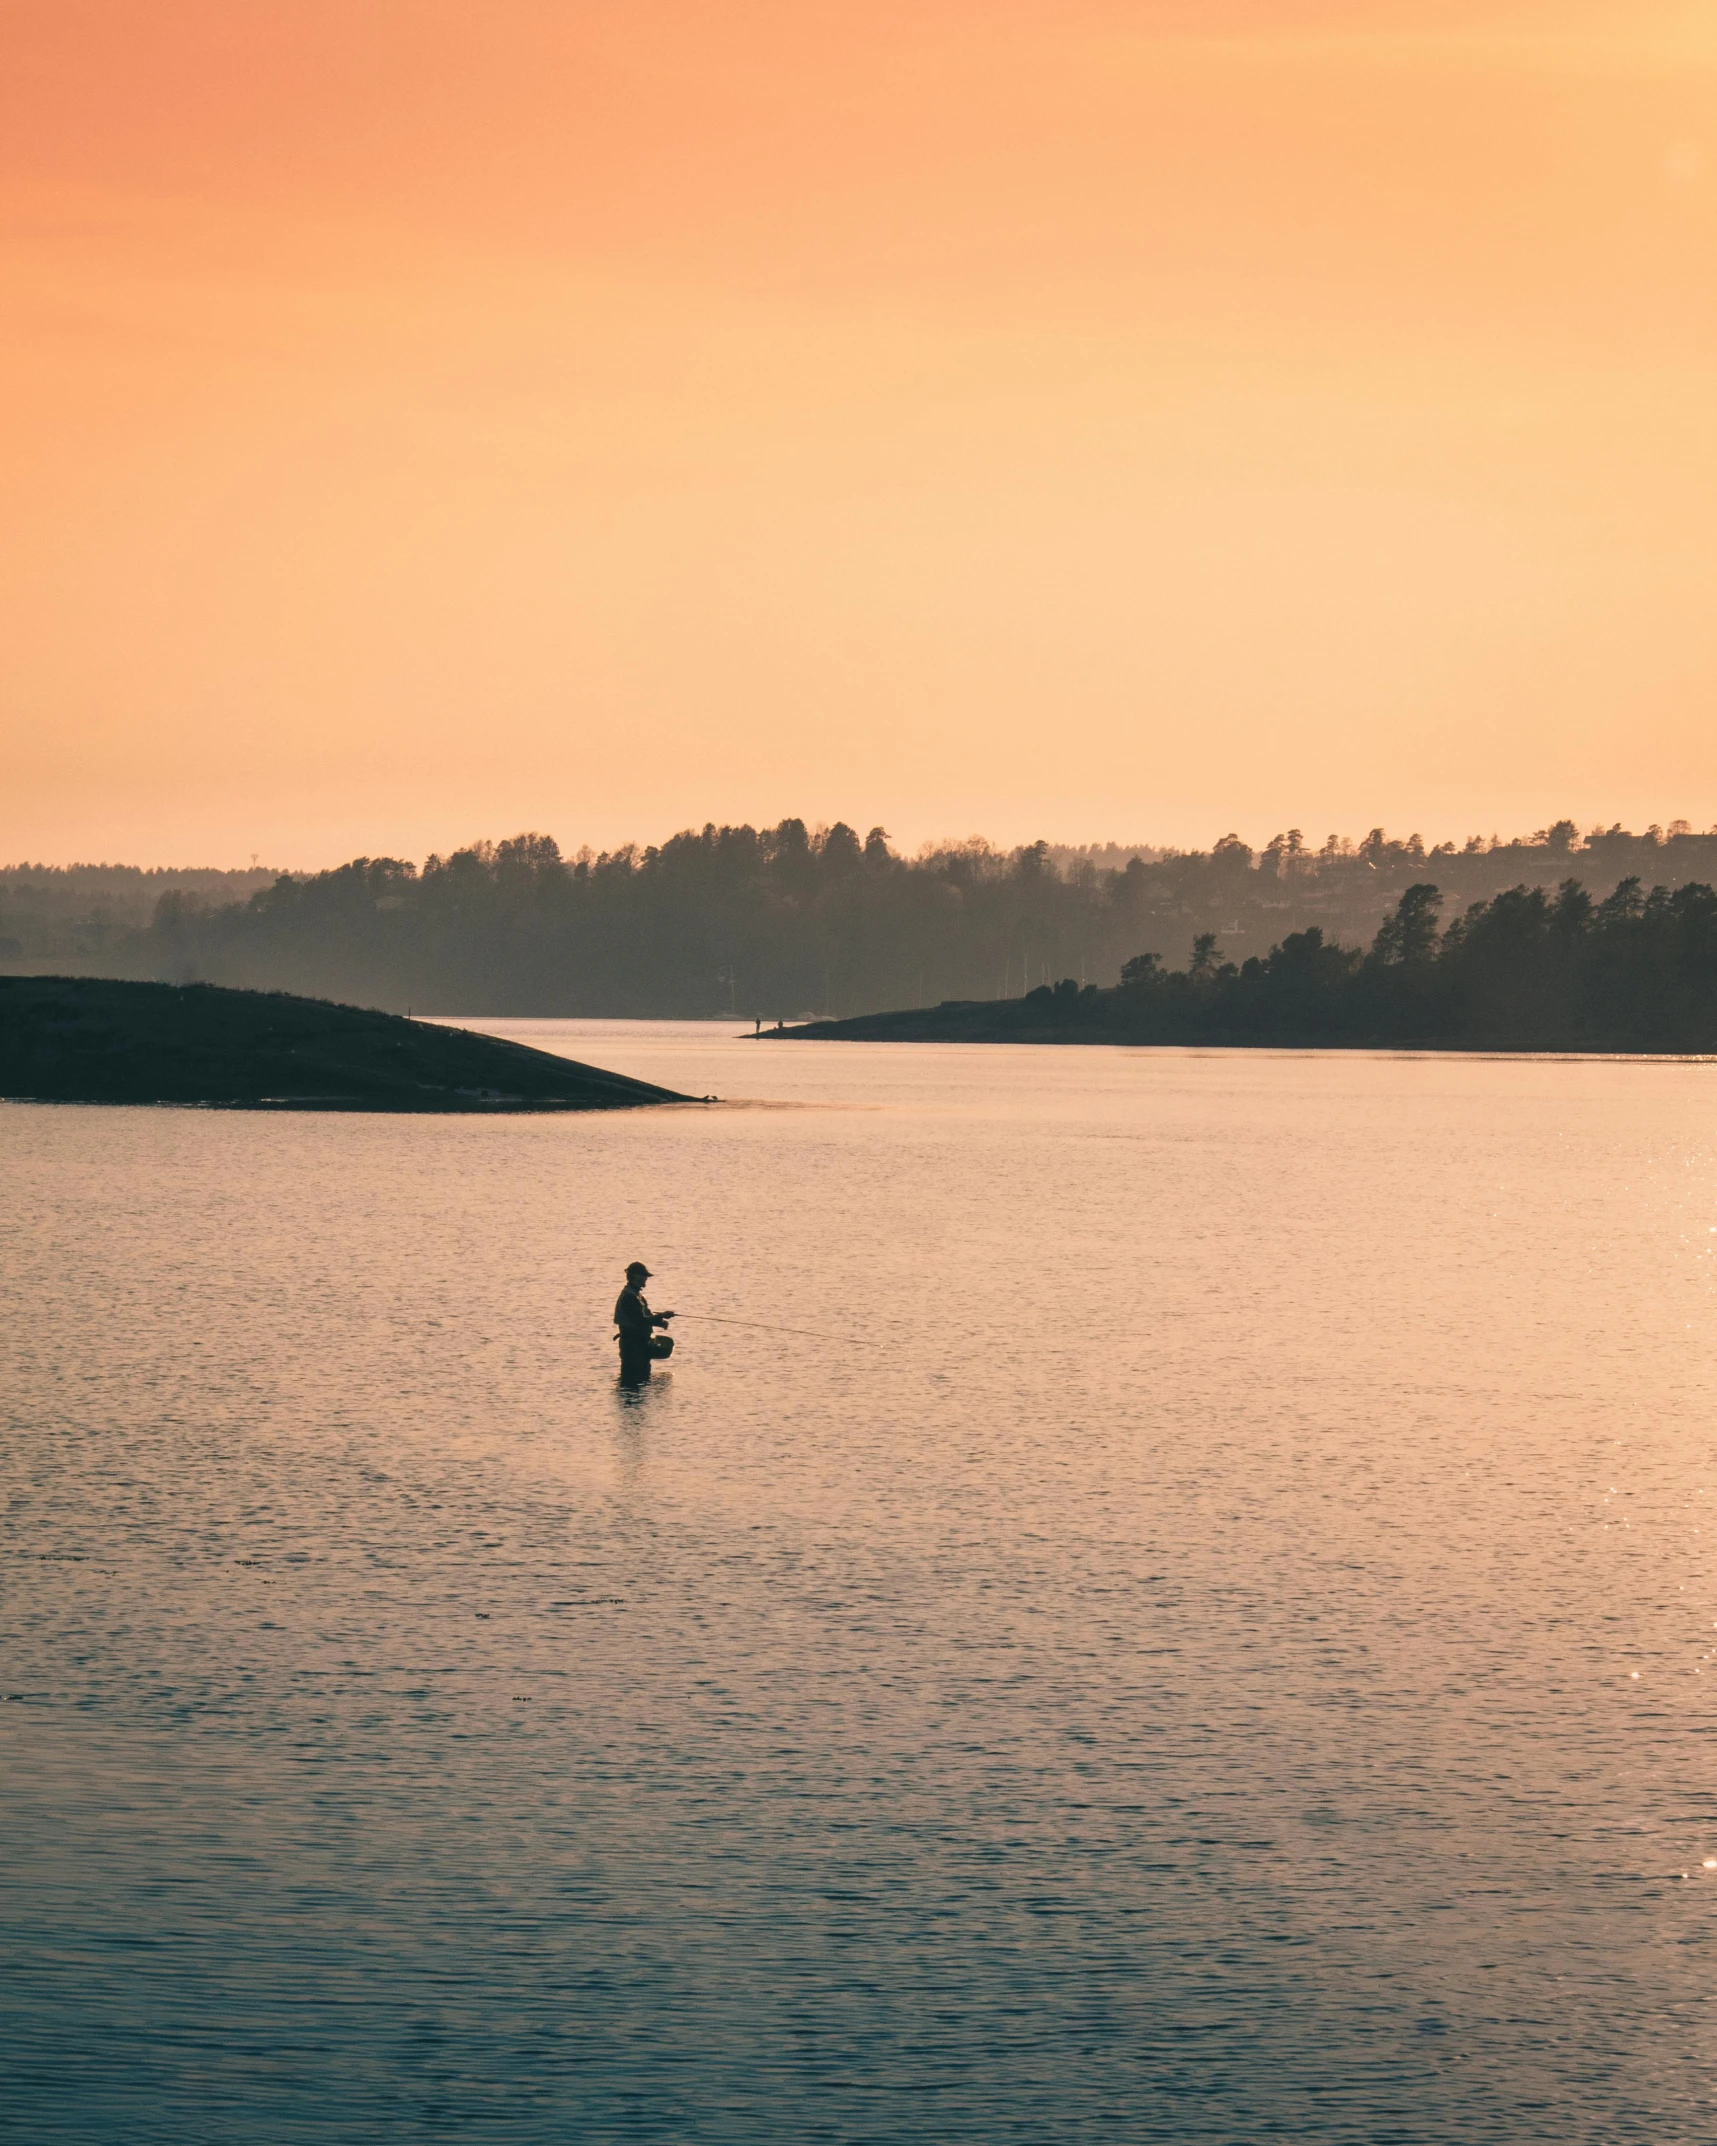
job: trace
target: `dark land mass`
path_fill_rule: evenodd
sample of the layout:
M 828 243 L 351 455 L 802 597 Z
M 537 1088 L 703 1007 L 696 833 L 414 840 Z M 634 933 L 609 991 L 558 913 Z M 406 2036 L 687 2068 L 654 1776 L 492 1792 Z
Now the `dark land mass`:
M 1212 932 L 1228 961 L 1260 957 L 1312 926 L 1342 945 L 1367 946 L 1409 886 L 1434 881 L 1454 913 L 1522 885 L 1554 891 L 1572 873 L 1600 899 L 1630 877 L 1671 888 L 1717 880 L 1717 835 L 1686 826 L 1578 830 L 1566 819 L 1515 840 L 1473 837 L 1461 847 L 1371 833 L 1312 846 L 1290 828 L 1257 852 L 1231 834 L 1206 851 L 1059 850 L 1041 841 L 1003 852 L 975 839 L 900 856 L 883 828 L 811 827 L 792 817 L 772 827 L 705 825 L 651 846 L 568 854 L 543 833 L 475 844 L 419 862 L 371 856 L 319 873 L 140 872 L 116 867 L 0 868 L 0 971 L 214 983 L 457 1018 L 512 1015 L 732 1018 L 856 1015 L 953 999 L 1004 1002 L 1064 976 L 1112 987 L 1129 957 L 1153 948 L 1173 970 Z
M 58 977 L 0 977 L 0 1097 L 55 1102 L 203 1104 L 229 1107 L 439 1113 L 612 1109 L 689 1100 L 670 1091 L 500 1039 L 325 1001 L 212 986 Z
M 768 1031 L 789 1038 L 870 1040 L 1697 1053 L 1717 1052 L 1717 891 L 1702 882 L 1644 892 L 1635 877 L 1598 902 L 1571 878 L 1554 892 L 1523 885 L 1471 906 L 1443 929 L 1439 888 L 1427 882 L 1408 887 L 1366 952 L 1327 941 L 1315 925 L 1240 963 L 1221 960 L 1215 934 L 1201 935 L 1186 969 L 1166 970 L 1155 953 L 1140 953 L 1123 964 L 1121 984 L 1105 989 L 1068 979 L 1004 1001 L 966 1001 Z

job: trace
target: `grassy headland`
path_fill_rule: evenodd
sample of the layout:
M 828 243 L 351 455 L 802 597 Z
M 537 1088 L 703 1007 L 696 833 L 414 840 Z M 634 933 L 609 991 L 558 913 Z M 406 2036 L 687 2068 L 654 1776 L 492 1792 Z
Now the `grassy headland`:
M 687 1100 L 667 1090 L 503 1040 L 326 1001 L 218 987 L 62 977 L 0 977 L 0 1097 L 46 1101 L 200 1104 L 232 1107 L 409 1112 L 480 1112 L 608 1109 Z
M 1311 927 L 1238 964 L 1220 959 L 1215 934 L 1200 935 L 1186 969 L 1166 970 L 1154 952 L 1128 959 L 1119 986 L 1103 989 L 1069 979 L 1005 1001 L 969 1001 L 785 1028 L 786 1037 L 863 1040 L 1427 1048 L 1694 1053 L 1717 1052 L 1717 891 L 1702 882 L 1644 893 L 1631 877 L 1600 902 L 1570 878 L 1555 892 L 1520 886 L 1472 906 L 1440 930 L 1440 890 L 1427 882 L 1407 888 L 1366 953 L 1326 941 L 1320 927 Z

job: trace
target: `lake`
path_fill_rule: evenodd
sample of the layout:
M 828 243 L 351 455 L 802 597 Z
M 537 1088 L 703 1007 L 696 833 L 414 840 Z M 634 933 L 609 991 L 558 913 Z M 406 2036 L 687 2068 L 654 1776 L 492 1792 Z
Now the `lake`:
M 1717 1064 L 749 1042 L 724 1025 L 483 1023 L 649 1080 L 748 1102 L 608 1116 L 447 1119 L 1 1106 L 0 2064 L 12 2137 L 73 2142 L 662 2141 L 1687 2141 L 1717 2130 L 1708 2014 L 1717 1912 Z M 684 1317 L 665 1376 L 619 1392 L 609 1311 L 631 1257 Z

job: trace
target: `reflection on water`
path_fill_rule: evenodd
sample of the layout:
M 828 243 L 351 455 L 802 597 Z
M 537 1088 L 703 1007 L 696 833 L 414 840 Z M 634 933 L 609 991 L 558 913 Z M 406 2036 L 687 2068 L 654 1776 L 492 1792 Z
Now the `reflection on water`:
M 1717 1898 L 1717 1572 L 1713 1568 L 1713 1068 L 1681 1066 L 736 1043 L 718 1030 L 516 1023 L 515 1032 L 699 1093 L 766 1096 L 808 1107 L 486 1122 L 0 1108 L 0 1411 L 5 1415 L 0 1997 L 10 2123 L 30 2141 L 705 2140 L 1687 2140 L 1711 2130 L 1705 2008 Z M 620 1391 L 608 1314 L 633 1256 L 686 1315 L 671 1370 Z

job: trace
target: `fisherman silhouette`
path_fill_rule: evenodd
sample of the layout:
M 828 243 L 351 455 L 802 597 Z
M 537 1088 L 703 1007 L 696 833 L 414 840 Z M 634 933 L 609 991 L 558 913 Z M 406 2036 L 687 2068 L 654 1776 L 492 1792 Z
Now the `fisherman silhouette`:
M 671 1354 L 674 1342 L 664 1333 L 658 1336 L 653 1329 L 664 1328 L 674 1316 L 674 1312 L 653 1313 L 643 1293 L 643 1284 L 652 1277 L 644 1263 L 635 1261 L 626 1268 L 626 1285 L 616 1303 L 614 1316 L 620 1355 L 620 1383 L 633 1388 L 651 1379 L 653 1362 Z

